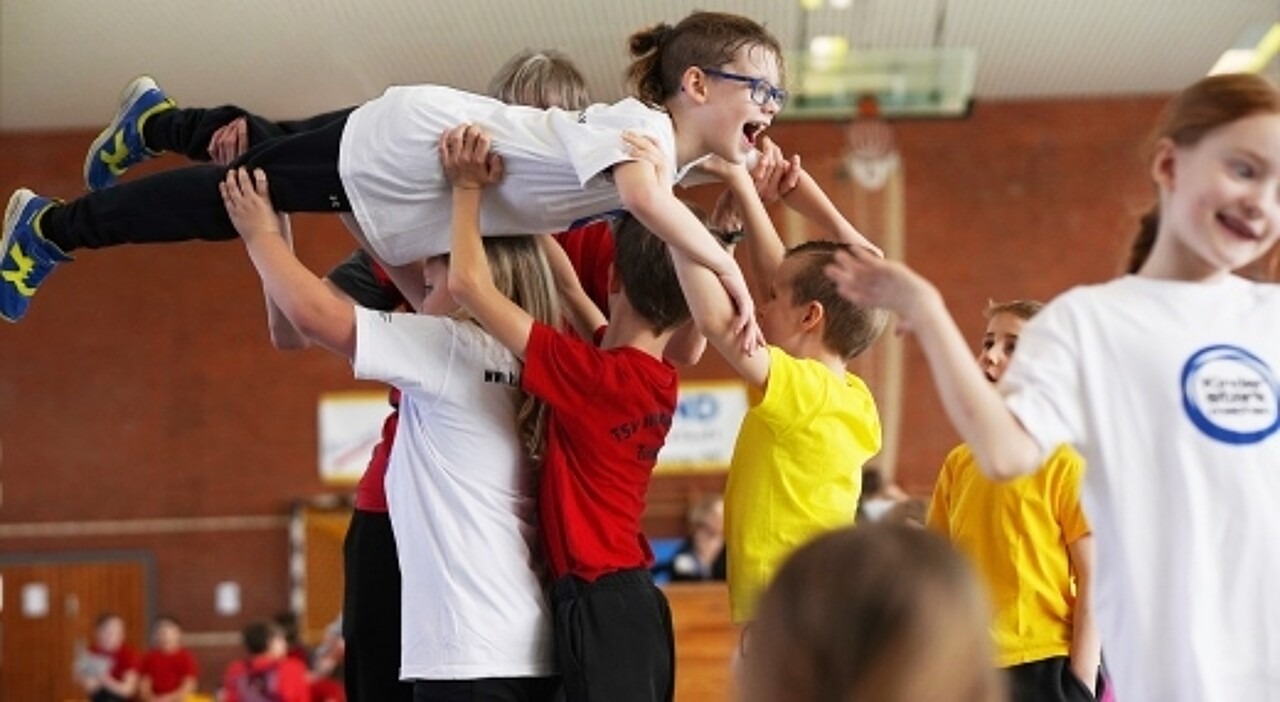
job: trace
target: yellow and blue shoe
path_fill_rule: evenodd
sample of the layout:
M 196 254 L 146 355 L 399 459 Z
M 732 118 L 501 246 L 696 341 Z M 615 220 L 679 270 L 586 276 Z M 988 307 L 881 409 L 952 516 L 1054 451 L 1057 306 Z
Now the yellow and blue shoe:
M 154 80 L 148 76 L 140 76 L 132 81 L 122 93 L 119 110 L 112 121 L 91 144 L 84 163 L 84 177 L 88 189 L 94 191 L 111 186 L 129 167 L 155 155 L 144 145 L 142 127 L 147 118 L 159 112 L 176 108 L 175 103 L 167 97 Z
M 38 217 L 53 205 L 53 201 L 24 188 L 16 191 L 9 200 L 0 237 L 0 317 L 15 323 L 24 316 L 37 287 L 59 263 L 72 259 L 58 247 L 40 235 Z

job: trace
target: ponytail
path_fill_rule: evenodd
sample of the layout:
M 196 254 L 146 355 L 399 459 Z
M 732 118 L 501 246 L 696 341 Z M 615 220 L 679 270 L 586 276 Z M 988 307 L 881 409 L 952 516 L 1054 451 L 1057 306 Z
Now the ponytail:
M 1159 205 L 1157 204 L 1141 217 L 1139 223 L 1139 230 L 1132 243 L 1126 268 L 1126 274 L 1136 274 L 1142 268 L 1154 247 L 1159 227 Z

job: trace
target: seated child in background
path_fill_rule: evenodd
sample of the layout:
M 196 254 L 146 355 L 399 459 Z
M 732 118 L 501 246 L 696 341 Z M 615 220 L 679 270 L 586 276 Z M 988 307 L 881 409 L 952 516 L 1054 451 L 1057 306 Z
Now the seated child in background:
M 91 702 L 123 702 L 133 698 L 138 686 L 137 656 L 134 650 L 125 640 L 125 626 L 123 618 L 117 614 L 108 612 L 100 615 L 95 624 L 92 640 L 88 646 L 78 654 L 74 664 L 74 674 L 77 681 Z
M 966 560 L 941 539 L 923 530 L 893 525 L 872 524 L 829 531 L 796 550 L 783 565 L 761 599 L 753 628 L 751 647 L 737 681 L 738 702 L 831 702 L 835 700 L 887 702 L 996 702 L 1004 699 L 1002 683 L 991 663 L 985 597 Z
M 259 620 L 246 625 L 242 631 L 242 640 L 246 655 L 231 662 L 224 673 L 221 702 L 257 702 L 261 700 L 274 700 L 278 702 L 310 702 L 307 666 L 289 653 L 285 630 L 273 620 Z
M 182 702 L 197 689 L 198 667 L 192 652 L 181 645 L 181 626 L 173 617 L 161 616 L 155 620 L 152 630 L 152 648 L 144 655 L 140 667 L 139 699 L 143 702 Z
M 718 494 L 710 494 L 695 499 L 687 512 L 688 535 L 680 544 L 671 558 L 652 568 L 656 579 L 675 582 L 692 581 L 722 581 L 726 579 L 726 558 L 724 532 L 724 498 Z
M 1085 468 L 1082 457 L 1068 445 L 1060 445 L 1039 471 L 1013 482 L 996 482 L 984 476 L 968 444 L 961 444 L 948 455 L 938 477 L 926 524 L 950 539 L 973 561 L 990 592 L 995 611 L 991 627 L 997 650 L 996 664 L 1009 671 L 1013 702 L 1093 701 L 1100 656 L 1100 640 L 1094 624 L 1090 600 L 1093 576 L 1093 544 L 1090 528 L 1080 505 L 1080 485 Z M 1044 306 L 1039 301 L 1021 300 L 990 304 L 985 312 L 988 321 L 977 361 L 990 383 L 999 382 L 1011 359 L 1024 325 Z

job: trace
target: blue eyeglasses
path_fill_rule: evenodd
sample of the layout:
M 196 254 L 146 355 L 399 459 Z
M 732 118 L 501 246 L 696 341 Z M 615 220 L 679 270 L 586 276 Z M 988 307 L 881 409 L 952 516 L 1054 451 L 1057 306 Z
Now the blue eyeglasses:
M 764 79 L 708 68 L 700 68 L 703 72 L 709 75 L 725 79 L 746 83 L 750 86 L 750 97 L 753 102 L 764 107 L 771 99 L 780 111 L 784 108 L 788 95 L 786 91 L 773 85 Z

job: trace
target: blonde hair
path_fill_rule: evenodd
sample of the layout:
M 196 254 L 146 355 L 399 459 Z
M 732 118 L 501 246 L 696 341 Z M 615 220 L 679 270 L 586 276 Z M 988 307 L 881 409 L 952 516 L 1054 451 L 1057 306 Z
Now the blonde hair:
M 590 99 L 585 79 L 570 59 L 563 53 L 553 50 L 532 51 L 527 49 L 518 53 L 508 60 L 491 79 L 487 93 L 491 96 L 508 104 L 525 105 L 541 108 L 557 107 L 569 110 L 581 110 L 588 106 Z
M 490 236 L 482 239 L 495 287 L 505 296 L 536 320 L 555 327 L 561 323 L 559 304 L 550 267 L 541 248 L 532 236 Z M 521 390 L 521 399 L 517 414 L 518 432 L 527 454 L 535 461 L 541 461 L 545 444 L 545 426 L 548 409 L 544 402 Z M 474 320 L 463 308 L 454 315 L 456 319 Z
M 825 533 L 794 552 L 781 568 L 761 600 L 758 615 L 750 630 L 750 645 L 739 686 L 741 702 L 915 702 L 991 702 L 1002 699 L 1004 689 L 993 662 L 985 596 L 967 561 L 941 537 L 915 527 L 874 523 Z
M 1024 321 L 1029 320 L 1043 309 L 1045 303 L 1035 300 L 1022 299 L 1003 302 L 997 302 L 990 299 L 984 311 L 984 317 L 989 320 L 999 314 L 1011 314 Z
M 554 50 L 535 51 L 526 49 L 512 56 L 493 76 L 488 89 L 489 95 L 506 103 L 544 108 L 557 107 L 573 110 L 583 109 L 590 103 L 585 79 L 567 55 Z M 539 321 L 558 327 L 561 322 L 557 296 L 549 265 L 541 248 L 530 236 L 484 237 L 483 243 L 495 285 L 503 294 Z M 518 431 L 527 454 L 539 463 L 543 455 L 548 407 L 543 401 L 522 391 L 520 407 L 517 412 Z

